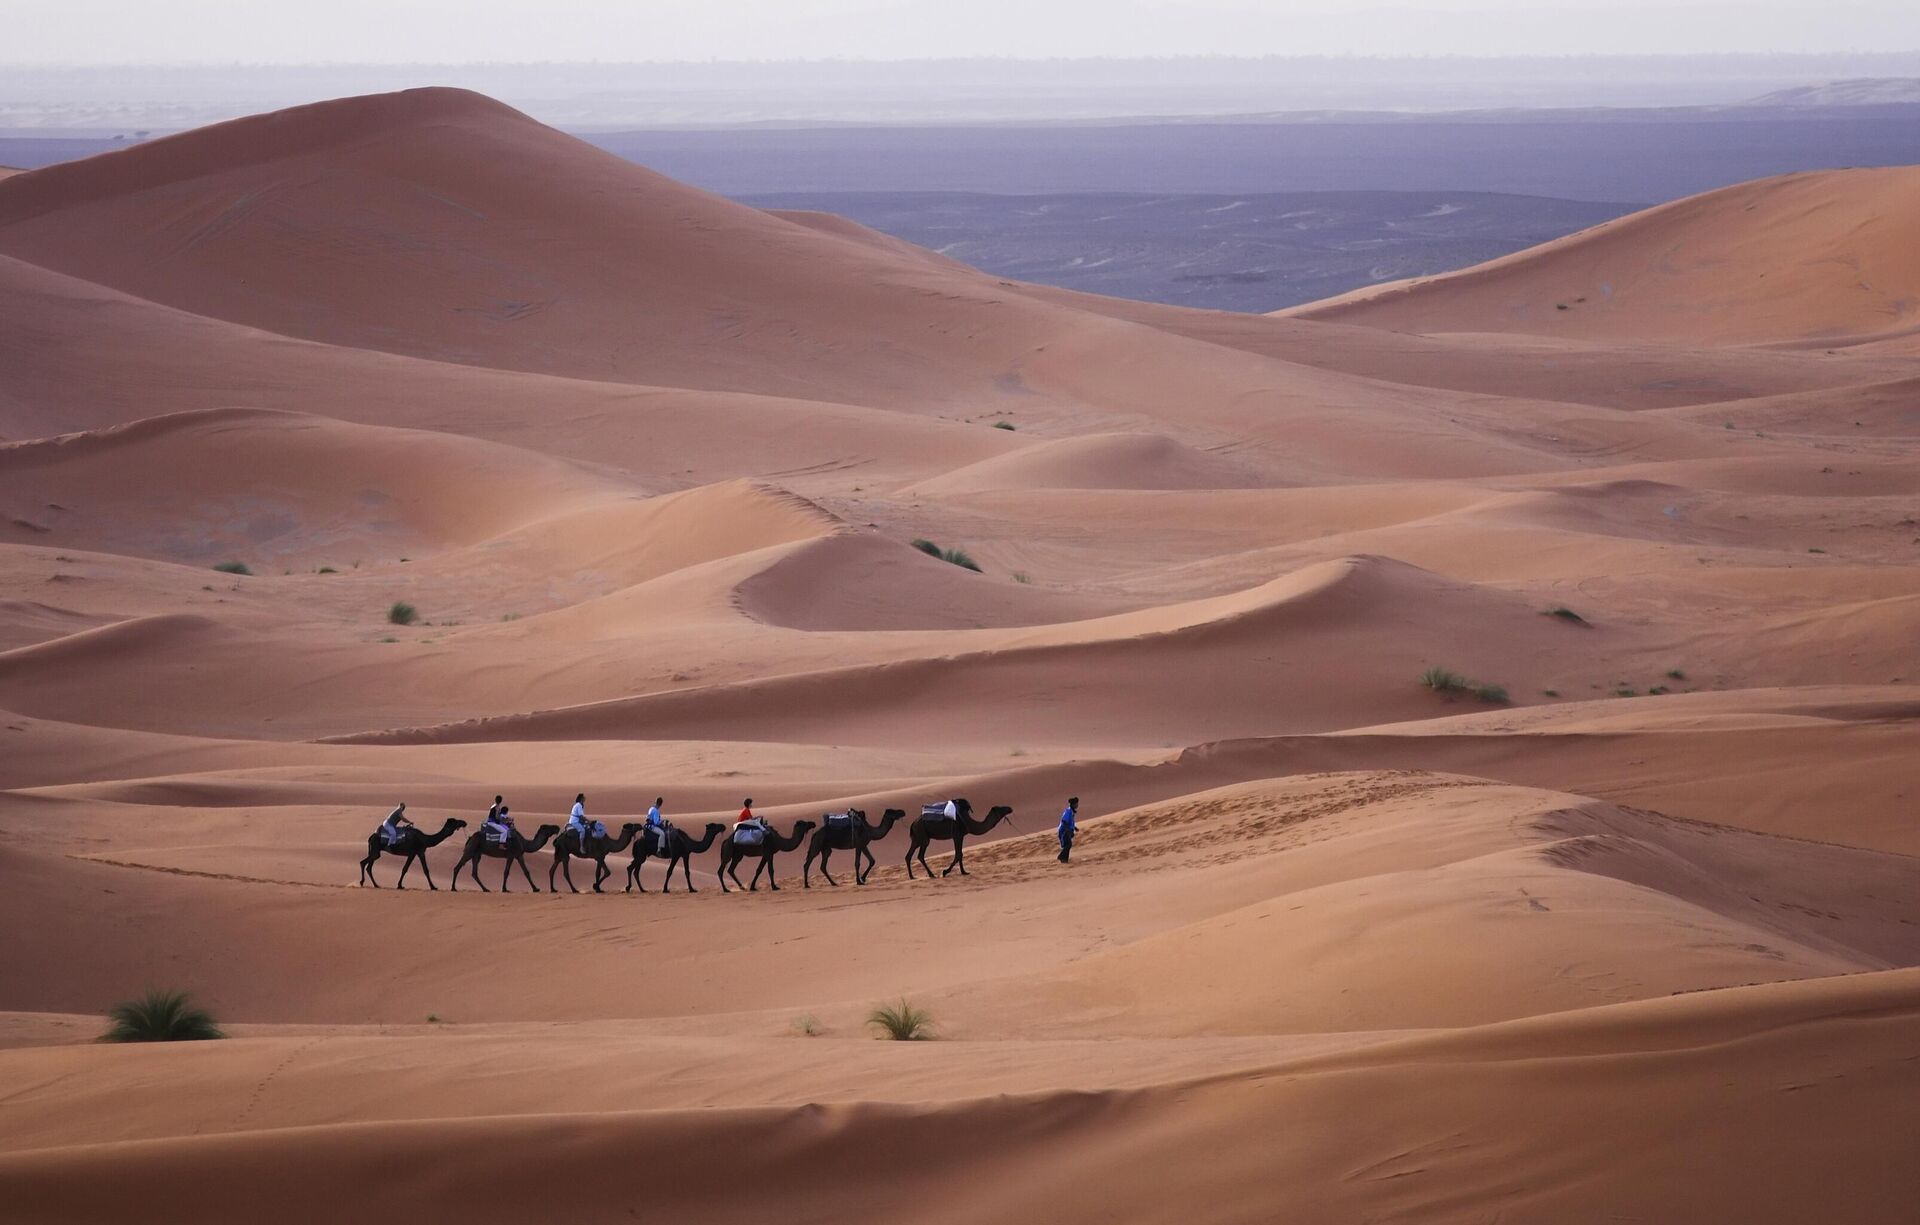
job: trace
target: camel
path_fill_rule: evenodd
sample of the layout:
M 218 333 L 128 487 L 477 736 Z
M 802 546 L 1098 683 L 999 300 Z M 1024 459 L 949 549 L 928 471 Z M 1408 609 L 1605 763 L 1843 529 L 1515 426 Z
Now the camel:
M 902 809 L 885 809 L 879 824 L 869 824 L 863 811 L 855 809 L 848 810 L 851 821 L 836 828 L 831 823 L 825 824 L 813 834 L 803 866 L 803 888 L 810 888 L 809 869 L 817 856 L 821 864 L 822 874 L 828 884 L 837 887 L 837 883 L 828 873 L 830 854 L 837 849 L 854 851 L 856 885 L 863 885 L 876 863 L 869 845 L 883 838 L 894 824 L 907 816 Z
M 388 844 L 379 829 L 369 836 L 367 856 L 360 863 L 362 885 L 370 883 L 376 888 L 380 888 L 372 870 L 382 853 L 403 856 L 405 860 L 395 887 L 404 890 L 404 879 L 414 862 L 418 861 L 431 890 L 438 890 L 431 878 L 425 851 L 445 841 L 455 830 L 466 827 L 467 821 L 449 818 L 440 830 L 432 834 L 410 825 L 403 828 L 394 843 Z
M 910 842 L 905 861 L 910 880 L 914 878 L 913 862 L 917 854 L 921 868 L 927 869 L 930 880 L 933 875 L 925 857 L 926 847 L 935 839 L 951 839 L 954 849 L 954 858 L 940 874 L 944 877 L 958 868 L 962 875 L 968 875 L 964 865 L 963 846 L 965 838 L 971 835 L 983 835 L 995 828 L 1002 819 L 1011 820 L 1014 811 L 1009 806 L 994 806 L 984 820 L 975 821 L 969 800 L 956 798 L 953 802 L 959 814 L 954 818 L 922 816 L 914 820 L 909 827 Z
M 591 858 L 595 865 L 595 878 L 591 887 L 595 893 L 602 892 L 601 885 L 612 873 L 606 862 L 607 856 L 625 850 L 644 826 L 640 823 L 626 823 L 618 836 L 589 835 L 581 847 L 579 835 L 569 829 L 553 839 L 553 858 L 549 874 L 549 893 L 557 893 L 554 883 L 555 872 L 563 874 L 571 892 L 579 892 L 570 878 L 570 859 L 576 857 Z
M 676 864 L 682 871 L 687 891 L 695 892 L 690 875 L 690 862 L 692 855 L 706 852 L 727 828 L 720 823 L 711 823 L 706 826 L 704 837 L 697 842 L 685 832 L 673 826 L 666 827 L 663 835 L 650 830 L 634 841 L 631 861 L 627 871 L 628 878 L 627 891 L 646 892 L 640 881 L 640 866 L 649 856 L 667 859 L 667 874 L 663 892 L 670 892 L 671 876 Z
M 757 857 L 759 861 L 752 882 L 746 887 L 748 891 L 755 891 L 762 871 L 767 873 L 771 889 L 777 891 L 778 887 L 773 872 L 774 854 L 797 849 L 809 831 L 817 824 L 809 819 L 796 822 L 790 835 L 784 839 L 769 828 L 758 845 L 742 846 L 736 844 L 734 835 L 730 834 L 722 844 L 719 877 L 723 892 L 728 892 L 726 878 L 731 875 L 735 885 L 739 885 L 736 868 L 739 862 L 748 857 Z
M 507 862 L 503 869 L 502 892 L 508 891 L 511 868 L 517 863 L 533 892 L 540 892 L 525 864 L 525 856 L 539 851 L 561 830 L 557 824 L 542 824 L 531 841 L 515 829 L 505 844 L 498 844 L 487 840 L 482 831 L 477 831 L 467 838 L 460 861 L 455 866 L 452 888 L 457 890 L 458 874 L 463 867 L 468 867 L 474 883 L 486 892 L 476 869 L 481 857 L 505 858 Z

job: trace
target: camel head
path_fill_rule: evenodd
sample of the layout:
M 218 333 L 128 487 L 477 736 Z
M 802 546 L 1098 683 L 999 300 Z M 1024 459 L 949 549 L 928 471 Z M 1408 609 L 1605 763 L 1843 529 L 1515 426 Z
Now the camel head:
M 904 810 L 893 808 L 883 810 L 882 821 L 897 821 L 905 819 L 907 814 Z
M 1014 810 L 1010 806 L 998 805 L 990 809 L 985 822 L 990 825 L 997 824 L 1000 820 L 1004 819 L 1011 823 Z

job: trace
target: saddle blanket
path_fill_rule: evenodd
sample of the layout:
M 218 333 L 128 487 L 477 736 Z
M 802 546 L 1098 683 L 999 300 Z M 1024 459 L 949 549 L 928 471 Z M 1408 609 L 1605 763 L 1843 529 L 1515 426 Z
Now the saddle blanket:
M 492 823 L 485 823 L 481 828 L 486 841 L 496 845 L 506 844 L 511 831 L 509 827 Z
M 852 817 L 851 813 L 844 812 L 840 813 L 828 813 L 823 816 L 828 827 L 837 829 L 852 826 Z
M 767 832 L 765 828 L 756 824 L 741 824 L 734 827 L 733 840 L 736 845 L 744 847 L 761 845 L 764 841 Z

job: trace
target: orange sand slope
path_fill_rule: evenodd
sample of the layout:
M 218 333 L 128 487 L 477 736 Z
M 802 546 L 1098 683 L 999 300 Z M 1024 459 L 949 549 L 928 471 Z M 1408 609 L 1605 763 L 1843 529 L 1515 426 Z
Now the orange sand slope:
M 1203 313 L 1008 283 L 830 216 L 757 212 L 661 178 L 469 93 L 439 89 L 333 102 L 214 127 L 0 180 L 0 919 L 0 1202 L 23 1221 L 633 1218 L 860 1220 L 1901 1220 L 1910 1215 L 1920 1004 L 1919 410 L 1920 267 L 1902 231 L 1920 169 L 1801 174 L 1675 203 L 1479 268 L 1262 318 Z M 958 794 L 1015 812 L 929 882 L 896 825 L 858 886 L 850 851 L 776 856 L 773 884 L 724 895 L 712 849 L 673 877 L 621 846 L 600 895 L 591 858 L 453 869 L 494 793 L 533 831 L 580 793 L 615 832 L 659 795 L 688 832 L 729 819 L 748 794 L 782 831 L 851 805 L 873 816 Z M 94 1045 L 106 1007 L 149 986 L 191 989 L 235 1035 L 220 1044 Z M 398 800 L 440 842 L 399 890 L 392 856 L 357 888 L 372 826 Z M 872 1042 L 867 1010 L 903 996 L 933 1014 L 937 1044 Z M 1057 863 L 1052 817 L 1068 794 L 1085 801 L 1072 865 Z

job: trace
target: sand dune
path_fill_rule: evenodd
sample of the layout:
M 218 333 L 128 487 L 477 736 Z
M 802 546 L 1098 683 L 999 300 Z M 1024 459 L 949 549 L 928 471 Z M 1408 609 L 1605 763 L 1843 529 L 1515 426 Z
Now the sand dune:
M 1162 435 L 1094 435 L 1038 444 L 1023 451 L 948 472 L 915 488 L 924 495 L 953 496 L 1000 490 L 1110 488 L 1149 489 L 1223 489 L 1255 487 L 1262 483 L 1257 475 L 1226 459 L 1196 451 Z
M 1639 213 L 1464 272 L 1366 290 L 1289 312 L 1296 316 L 1421 332 L 1517 332 L 1585 339 L 1664 340 L 1707 345 L 1800 341 L 1838 347 L 1910 335 L 1920 324 L 1910 302 L 1920 279 L 1920 263 L 1899 224 L 1920 191 L 1920 171 L 1900 167 L 1806 173 L 1727 188 Z
M 1000 280 L 838 218 L 750 210 L 628 164 L 473 93 L 429 88 L 254 117 L 0 180 L 0 923 L 0 1200 L 24 1220 L 614 1220 L 655 1213 L 709 1220 L 1898 1220 L 1920 1187 L 1904 1171 L 1920 967 L 1919 759 L 1915 256 L 1900 227 L 1918 181 L 1912 168 L 1792 175 L 1670 204 L 1485 266 L 1261 318 L 1120 302 Z M 660 796 L 683 829 L 730 821 L 748 795 L 777 828 L 963 796 L 1015 815 L 965 847 L 965 872 L 908 880 L 909 831 L 890 829 L 862 886 L 848 860 L 778 856 L 774 889 L 723 895 L 710 848 L 667 897 L 658 861 L 594 894 L 592 864 L 538 852 L 507 894 L 498 859 L 449 888 L 463 843 L 496 793 L 531 827 L 560 819 L 578 793 L 616 831 Z M 235 1035 L 224 1043 L 97 1045 L 101 1012 L 147 986 L 190 989 Z M 399 800 L 440 841 L 400 892 L 392 856 L 357 888 L 369 832 Z M 868 1010 L 901 997 L 931 1011 L 939 1043 L 873 1043 Z M 1072 864 L 1058 863 L 1053 821 L 1067 795 L 1084 800 Z M 968 553 L 978 571 L 921 553 L 916 539 Z

